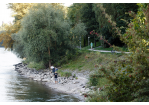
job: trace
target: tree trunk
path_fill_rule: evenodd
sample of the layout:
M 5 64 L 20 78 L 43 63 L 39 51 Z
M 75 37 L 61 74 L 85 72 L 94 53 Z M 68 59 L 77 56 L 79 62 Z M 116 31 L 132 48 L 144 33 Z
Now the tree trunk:
M 50 56 L 50 51 L 49 42 L 48 44 L 48 48 L 49 58 Z M 49 69 L 51 66 L 51 57 L 49 60 Z
M 51 66 L 51 60 L 49 60 L 49 69 Z

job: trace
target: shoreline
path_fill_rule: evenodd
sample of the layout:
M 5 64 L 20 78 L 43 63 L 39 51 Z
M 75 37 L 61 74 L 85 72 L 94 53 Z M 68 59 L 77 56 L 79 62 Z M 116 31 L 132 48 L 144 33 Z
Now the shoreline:
M 22 64 L 24 63 L 20 63 L 13 66 L 15 66 L 15 72 L 16 70 L 19 74 L 28 78 L 30 78 L 35 81 L 40 81 L 46 86 L 51 89 L 55 89 L 53 90 L 56 91 L 63 93 L 66 93 L 72 95 L 80 100 L 78 101 L 81 102 L 85 102 L 85 99 L 84 94 L 87 94 L 90 90 L 88 86 L 87 85 L 88 79 L 87 79 L 89 76 L 90 72 L 88 71 L 79 72 L 76 70 L 77 71 L 72 71 L 72 75 L 75 74 L 77 77 L 77 79 L 72 76 L 69 77 L 70 78 L 62 77 L 58 77 L 58 82 L 56 85 L 55 83 L 53 75 L 50 71 L 49 69 L 39 70 L 32 69 L 27 67 L 27 65 Z M 66 71 L 68 70 L 63 70 Z

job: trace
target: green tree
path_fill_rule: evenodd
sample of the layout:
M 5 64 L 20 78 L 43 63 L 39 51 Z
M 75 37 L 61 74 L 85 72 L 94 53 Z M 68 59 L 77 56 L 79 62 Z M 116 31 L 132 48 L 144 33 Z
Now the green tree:
M 43 61 L 45 65 L 47 65 L 51 66 L 51 63 L 55 63 L 56 62 L 66 55 L 66 54 L 75 52 L 75 48 L 80 36 L 82 36 L 86 34 L 85 27 L 83 23 L 77 24 L 76 25 L 72 30 L 71 28 L 71 24 L 69 20 L 65 20 L 65 12 L 60 8 L 57 5 L 53 6 L 50 4 L 38 4 L 34 6 L 29 10 L 29 13 L 24 16 L 21 22 L 21 27 L 22 27 L 17 34 L 13 34 L 12 36 L 17 43 L 16 43 L 14 48 L 16 49 L 17 48 L 18 50 L 15 50 L 16 52 L 24 57 L 25 57 L 31 61 L 33 61 L 38 62 Z M 22 50 L 21 52 L 20 50 L 21 48 Z
M 0 41 L 3 40 L 4 44 L 3 42 L 3 46 L 6 48 L 4 49 L 11 49 L 12 51 L 13 47 L 14 41 L 11 37 L 11 35 L 16 33 L 20 30 L 21 26 L 21 23 L 20 23 L 22 19 L 26 14 L 27 12 L 28 14 L 28 10 L 34 5 L 37 5 L 37 3 L 8 3 L 10 4 L 6 4 L 8 5 L 8 9 L 11 9 L 13 12 L 12 18 L 13 17 L 15 18 L 13 22 L 13 24 L 8 24 L 3 27 L 5 27 L 5 31 L 0 34 Z M 60 5 L 60 3 L 51 3 L 54 8 L 55 5 L 64 10 L 63 6 Z
M 85 26 L 86 24 L 88 35 L 84 38 L 87 40 L 84 40 L 84 42 L 87 41 L 88 37 L 89 36 L 91 40 L 94 40 L 95 47 L 96 45 L 96 36 L 94 35 L 90 35 L 90 33 L 92 30 L 96 30 L 94 31 L 98 32 L 99 24 L 96 20 L 95 16 L 95 12 L 93 10 L 93 3 L 85 3 L 81 6 L 83 7 L 80 9 L 81 16 L 81 20 L 84 24 L 85 22 Z
M 93 7 L 93 3 L 73 3 L 73 5 L 69 7 L 68 12 L 68 16 L 71 20 L 74 25 L 80 20 L 86 25 L 87 29 L 88 35 L 87 35 L 84 37 L 84 41 L 82 42 L 84 42 L 84 46 L 87 44 L 88 40 L 88 36 L 89 36 L 92 41 L 93 39 L 95 44 L 95 38 L 94 36 L 89 34 L 91 32 L 89 31 L 96 30 L 96 32 L 99 26 L 97 25 L 99 25 L 95 18 L 95 14 L 93 10 L 92 11 Z
M 131 11 L 127 13 L 134 18 L 128 25 L 128 27 L 125 34 L 121 34 L 121 31 L 119 27 L 116 27 L 116 22 L 112 21 L 110 16 L 105 12 L 105 8 L 100 4 L 98 5 L 102 11 L 105 16 L 116 31 L 116 32 L 120 37 L 120 39 L 124 41 L 127 45 L 129 50 L 132 53 L 123 56 L 115 61 L 113 59 L 108 65 L 104 66 L 100 66 L 99 71 L 101 71 L 105 74 L 103 75 L 113 83 L 106 87 L 108 93 L 106 97 L 111 101 L 122 102 L 127 102 L 131 101 L 138 102 L 148 102 L 149 100 L 149 95 L 148 97 L 149 91 L 148 92 L 149 82 L 149 65 L 148 67 L 149 61 L 149 56 L 148 58 L 149 50 L 148 52 L 149 38 L 148 34 L 149 28 L 149 12 L 148 14 L 149 8 L 149 4 L 141 3 L 137 5 L 139 6 L 139 8 L 137 14 Z
M 73 26 L 78 23 L 81 19 L 81 17 L 80 8 L 81 8 L 83 4 L 81 3 L 73 3 L 69 8 L 68 6 L 68 10 L 67 17 L 70 18 L 71 22 L 72 22 L 72 26 Z
M 106 7 L 106 11 L 105 12 L 111 16 L 111 20 L 116 22 L 118 28 L 119 27 L 124 27 L 121 29 L 121 33 L 123 34 L 125 33 L 125 29 L 128 27 L 128 23 L 126 23 L 123 19 L 128 21 L 129 23 L 131 19 L 133 19 L 132 17 L 125 13 L 129 11 L 134 11 L 136 14 L 138 7 L 135 3 L 104 3 L 102 4 L 105 9 Z M 98 6 L 98 4 L 94 4 L 93 9 L 95 11 L 95 15 L 97 20 L 99 24 L 99 27 L 98 32 L 104 36 L 105 36 L 106 40 L 112 44 L 119 46 L 123 46 L 124 44 L 120 39 L 120 37 L 116 34 L 114 29 L 112 27 L 109 20 L 107 19 L 103 13 L 103 12 Z

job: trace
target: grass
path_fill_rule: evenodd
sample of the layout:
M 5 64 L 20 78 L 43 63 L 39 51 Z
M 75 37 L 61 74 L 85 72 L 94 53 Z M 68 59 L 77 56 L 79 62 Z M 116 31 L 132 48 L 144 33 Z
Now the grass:
M 128 48 L 124 47 L 120 47 L 121 50 L 125 52 L 129 52 Z
M 77 56 L 74 60 L 72 60 L 68 63 L 67 64 L 63 64 L 61 68 L 62 71 L 68 69 L 71 71 L 75 70 L 82 71 L 86 70 L 90 71 L 94 71 L 92 75 L 91 73 L 89 78 L 88 85 L 90 86 L 94 86 L 95 88 L 95 92 L 93 93 L 91 92 L 87 93 L 87 101 L 92 102 L 109 102 L 107 95 L 109 90 L 108 91 L 108 87 L 113 83 L 105 77 L 104 78 L 104 73 L 99 70 L 99 67 L 103 66 L 107 66 L 112 62 L 117 59 L 125 57 L 125 54 L 119 53 L 109 53 L 103 52 L 89 51 L 87 50 L 91 47 L 87 46 L 89 47 L 82 48 L 81 55 Z M 98 93 L 98 89 L 100 88 L 103 90 L 100 90 L 100 94 Z
M 70 72 L 63 72 L 62 70 L 58 70 L 58 74 L 62 77 L 68 77 L 72 76 L 72 73 Z
M 90 52 L 90 50 L 87 50 L 91 48 L 90 46 L 85 46 L 87 47 L 83 47 L 80 51 L 84 53 L 85 52 Z
M 113 49 L 111 48 L 106 48 L 101 47 L 97 48 L 94 48 L 94 50 L 104 50 L 111 51 Z
M 105 91 L 100 91 L 100 95 L 98 92 L 98 91 L 93 92 L 95 93 L 89 94 L 89 98 L 88 96 L 86 101 L 89 102 L 110 102 L 107 97 L 107 90 L 103 90 Z
M 72 70 L 76 70 L 78 69 L 79 71 L 84 70 L 88 70 L 92 71 L 93 70 L 97 70 L 97 68 L 95 68 L 95 65 L 103 64 L 107 64 L 105 63 L 110 62 L 110 59 L 116 59 L 116 58 L 121 56 L 124 54 L 108 53 L 96 52 L 87 50 L 88 47 L 87 47 L 83 49 L 82 50 L 82 54 L 78 56 L 73 60 L 70 60 L 69 63 L 65 64 L 64 63 L 61 67 L 62 70 L 64 70 L 68 69 L 74 71 Z

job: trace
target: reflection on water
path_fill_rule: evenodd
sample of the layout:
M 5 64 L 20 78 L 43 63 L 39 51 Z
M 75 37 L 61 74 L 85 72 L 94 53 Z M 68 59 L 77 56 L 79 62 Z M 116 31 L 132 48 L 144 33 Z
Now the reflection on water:
M 43 85 L 41 82 L 34 81 L 30 79 L 24 77 L 20 75 L 15 71 L 14 70 L 13 64 L 17 64 L 17 63 L 21 62 L 21 59 L 17 58 L 12 52 L 4 51 L 4 48 L 0 48 L 0 101 L 3 102 L 9 102 L 7 101 L 14 102 L 75 102 L 79 101 L 78 99 L 68 94 L 60 93 L 52 90 Z
M 41 84 L 41 82 L 37 82 L 30 79 L 24 78 L 20 76 L 17 76 L 17 78 L 15 78 L 15 81 L 12 81 L 6 84 L 10 84 L 7 86 L 6 87 L 8 91 L 7 90 L 7 95 L 9 99 L 9 100 L 16 101 L 14 100 L 20 101 L 37 102 L 45 102 L 50 101 L 54 102 L 54 101 L 58 102 L 63 101 L 63 102 L 70 101 L 78 101 L 78 99 L 76 99 L 71 96 L 66 94 L 62 94 L 51 90 Z M 13 96 L 13 100 L 12 98 Z

